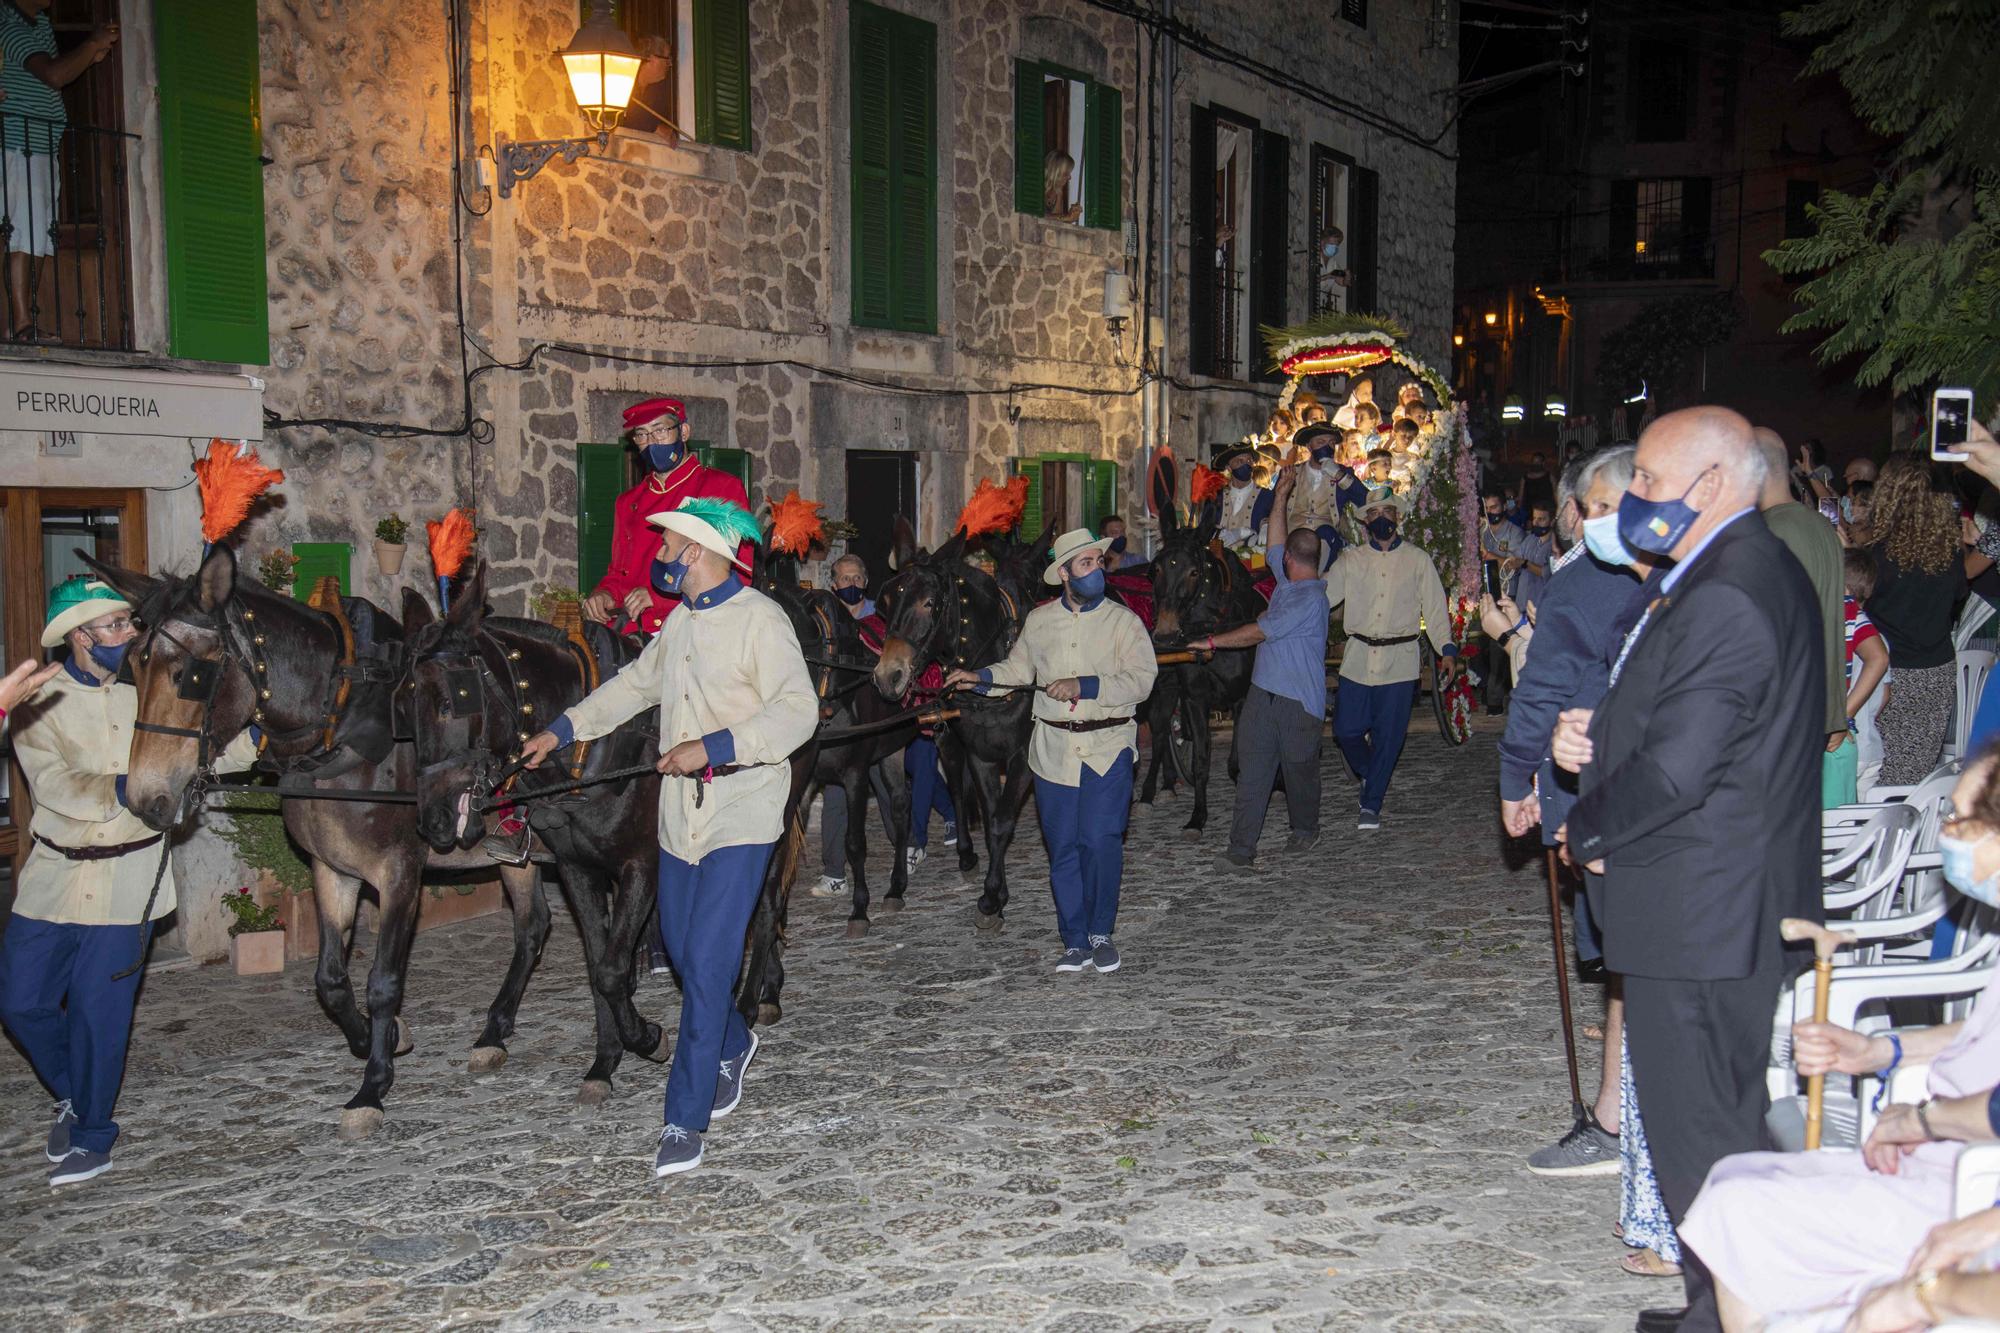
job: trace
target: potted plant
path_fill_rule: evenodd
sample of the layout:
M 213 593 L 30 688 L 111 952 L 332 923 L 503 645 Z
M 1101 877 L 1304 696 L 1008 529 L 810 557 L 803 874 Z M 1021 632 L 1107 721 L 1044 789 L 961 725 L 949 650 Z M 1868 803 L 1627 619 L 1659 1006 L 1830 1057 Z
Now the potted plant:
M 374 550 L 378 567 L 385 576 L 399 575 L 405 557 L 408 523 L 393 513 L 378 521 L 375 530 Z
M 287 596 L 291 594 L 299 558 L 287 548 L 276 548 L 264 555 L 259 562 L 259 579 L 268 588 Z
M 231 965 L 238 976 L 283 972 L 285 960 L 285 937 L 278 906 L 258 904 L 249 886 L 223 896 L 223 903 L 237 918 L 229 928 Z

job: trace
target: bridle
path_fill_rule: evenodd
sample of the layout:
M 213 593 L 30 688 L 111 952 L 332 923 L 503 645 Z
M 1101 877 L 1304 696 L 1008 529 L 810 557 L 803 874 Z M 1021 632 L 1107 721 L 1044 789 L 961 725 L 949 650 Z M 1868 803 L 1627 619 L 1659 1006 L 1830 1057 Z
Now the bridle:
M 909 572 L 936 578 L 950 577 L 955 585 L 952 595 L 938 597 L 938 608 L 932 612 L 926 646 L 932 649 L 920 666 L 935 662 L 952 670 L 964 669 L 972 662 L 983 664 L 1000 659 L 1012 647 L 1013 637 L 1018 632 L 1022 618 L 1015 598 L 997 578 L 992 581 L 1005 614 L 991 632 L 974 644 L 966 630 L 972 618 L 965 567 L 961 564 L 933 569 L 914 564 Z M 953 645 L 949 657 L 936 649 L 939 644 Z M 972 696 L 972 703 L 982 702 L 981 696 Z M 892 625 L 890 637 L 906 637 L 896 634 Z

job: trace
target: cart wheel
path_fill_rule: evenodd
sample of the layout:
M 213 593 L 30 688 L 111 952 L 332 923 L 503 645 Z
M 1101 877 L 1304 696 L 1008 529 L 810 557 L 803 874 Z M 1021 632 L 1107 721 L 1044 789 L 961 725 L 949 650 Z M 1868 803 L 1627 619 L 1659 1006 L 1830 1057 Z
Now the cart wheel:
M 1196 728 L 1204 723 L 1192 697 L 1184 694 L 1177 703 L 1170 720 L 1168 743 L 1169 755 L 1181 782 L 1191 787 L 1195 784 L 1195 744 Z
M 1452 725 L 1446 687 L 1441 683 L 1437 659 L 1428 638 L 1419 639 L 1423 668 L 1429 675 L 1432 710 L 1441 736 L 1450 745 L 1462 745 L 1467 737 L 1456 732 Z

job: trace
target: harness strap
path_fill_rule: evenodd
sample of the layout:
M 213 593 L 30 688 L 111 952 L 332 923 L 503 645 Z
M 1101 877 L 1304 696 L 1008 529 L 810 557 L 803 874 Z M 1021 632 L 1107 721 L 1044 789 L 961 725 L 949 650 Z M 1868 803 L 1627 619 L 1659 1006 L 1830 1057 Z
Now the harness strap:
M 567 641 L 579 663 L 580 680 L 586 697 L 598 688 L 601 678 L 595 654 L 584 639 L 580 615 L 574 624 L 564 624 Z M 592 742 L 581 742 L 572 747 L 570 770 L 572 780 L 581 778 Z
M 341 607 L 337 583 L 328 577 L 318 582 L 307 604 L 330 618 L 336 627 L 339 656 L 329 684 L 329 698 L 321 747 L 327 752 L 336 747 L 336 735 L 351 694 L 356 655 L 353 630 Z

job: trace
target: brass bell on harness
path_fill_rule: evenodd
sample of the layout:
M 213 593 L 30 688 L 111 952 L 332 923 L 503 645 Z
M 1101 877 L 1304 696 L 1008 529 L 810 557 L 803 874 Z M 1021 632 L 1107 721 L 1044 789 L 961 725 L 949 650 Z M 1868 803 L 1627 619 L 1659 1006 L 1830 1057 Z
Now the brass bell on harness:
M 507 660 L 511 661 L 520 660 L 522 655 L 520 650 L 510 650 L 506 655 Z
M 271 693 L 268 689 L 260 690 L 260 698 L 267 701 L 271 698 Z
M 531 705 L 522 705 L 520 708 L 520 712 L 524 715 L 532 715 L 533 710 Z

